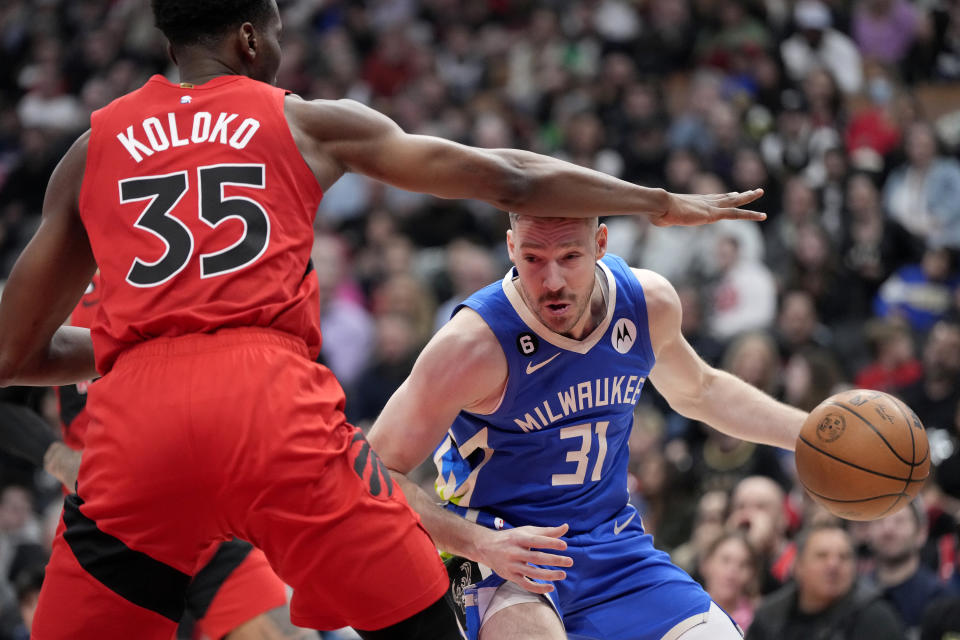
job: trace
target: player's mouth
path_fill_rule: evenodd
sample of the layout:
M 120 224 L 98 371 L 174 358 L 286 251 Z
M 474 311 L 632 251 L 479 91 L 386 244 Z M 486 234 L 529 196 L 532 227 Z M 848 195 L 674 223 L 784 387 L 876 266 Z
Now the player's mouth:
M 556 302 L 558 303 L 548 303 L 544 305 L 546 311 L 548 315 L 555 316 L 562 316 L 567 312 L 571 305 L 568 303 Z

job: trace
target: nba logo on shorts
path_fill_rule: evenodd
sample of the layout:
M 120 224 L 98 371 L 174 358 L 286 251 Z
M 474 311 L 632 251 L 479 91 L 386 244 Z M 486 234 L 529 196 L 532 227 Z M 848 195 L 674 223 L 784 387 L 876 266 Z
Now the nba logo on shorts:
M 497 530 L 499 530 L 503 529 L 504 525 L 504 521 L 501 517 L 496 517 L 494 520 L 494 525 Z

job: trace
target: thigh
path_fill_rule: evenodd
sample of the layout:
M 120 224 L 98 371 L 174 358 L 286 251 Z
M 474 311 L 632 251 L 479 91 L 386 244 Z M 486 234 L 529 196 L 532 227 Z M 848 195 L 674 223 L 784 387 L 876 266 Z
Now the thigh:
M 286 587 L 272 570 L 262 552 L 252 547 L 249 543 L 235 539 L 221 544 L 215 554 L 196 575 L 187 590 L 187 606 L 203 633 L 209 638 L 220 638 L 265 613 L 279 607 L 286 608 Z
M 480 631 L 479 640 L 566 640 L 566 635 L 563 626 L 554 608 L 542 597 L 524 591 L 519 587 L 508 582 L 499 588 L 487 609 Z
M 707 611 L 711 602 L 709 595 L 685 572 L 671 562 L 669 556 L 653 547 L 651 537 L 643 533 L 639 525 L 615 531 L 613 521 L 593 532 L 569 539 L 567 553 L 574 559 L 574 566 L 567 571 L 567 578 L 556 583 L 565 626 L 571 638 L 614 640 L 659 640 L 680 622 Z
M 173 635 L 183 610 L 184 595 L 189 576 L 101 537 L 92 532 L 77 534 L 77 527 L 68 522 L 66 533 L 74 536 L 74 548 L 66 541 L 62 532 L 55 538 L 51 558 L 47 566 L 33 625 L 31 637 L 37 640 L 100 640 L 104 638 L 136 638 L 144 640 L 169 640 Z
M 447 574 L 434 545 L 387 470 L 358 429 L 342 423 L 316 456 L 310 456 L 310 445 L 302 441 L 296 453 L 305 457 L 297 464 L 279 459 L 270 472 L 270 482 L 247 507 L 246 523 L 247 537 L 264 551 L 280 577 L 294 589 L 291 605 L 291 619 L 299 626 L 320 629 L 334 629 L 346 626 L 374 630 L 393 625 L 427 608 L 443 596 L 449 583 Z

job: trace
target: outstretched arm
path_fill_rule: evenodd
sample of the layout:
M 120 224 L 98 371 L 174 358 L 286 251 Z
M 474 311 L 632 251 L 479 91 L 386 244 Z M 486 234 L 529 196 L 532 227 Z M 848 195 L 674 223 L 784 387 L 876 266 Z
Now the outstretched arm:
M 89 131 L 76 141 L 55 169 L 48 184 L 43 206 L 43 215 L 40 227 L 17 261 L 0 298 L 0 385 L 47 385 L 64 384 L 90 379 L 96 376 L 92 346 L 87 329 L 60 327 L 80 299 L 96 268 L 86 232 L 79 217 L 78 200 L 84 172 Z
M 681 309 L 679 299 L 672 285 L 659 275 L 649 271 L 634 269 L 643 286 L 650 326 L 651 340 L 656 360 L 650 379 L 672 408 L 687 417 L 704 422 L 726 434 L 741 439 L 793 450 L 806 413 L 776 400 L 730 373 L 711 367 L 698 356 L 680 332 Z
M 656 225 L 698 225 L 729 218 L 763 220 L 764 214 L 738 208 L 760 197 L 762 189 L 739 193 L 704 195 L 681 195 L 635 185 L 602 173 L 544 155 L 513 149 L 484 149 L 463 145 L 437 137 L 407 134 L 393 121 L 372 109 L 350 100 L 308 102 L 292 98 L 288 102 L 288 116 L 301 141 L 310 139 L 317 146 L 303 150 L 316 171 L 329 158 L 342 171 L 361 173 L 403 189 L 431 194 L 444 198 L 470 198 L 484 201 L 502 209 L 533 216 L 584 217 L 622 214 L 645 215 Z
M 447 510 L 405 476 L 432 453 L 461 409 L 481 410 L 496 403 L 502 391 L 507 372 L 506 360 L 491 331 L 475 312 L 465 308 L 437 333 L 420 355 L 409 377 L 393 395 L 374 424 L 368 438 L 372 447 L 394 474 L 407 499 L 440 549 L 475 560 L 490 567 L 500 575 L 535 593 L 551 592 L 553 586 L 532 582 L 524 577 L 554 581 L 566 578 L 563 570 L 532 567 L 528 563 L 557 567 L 571 567 L 571 558 L 535 549 L 565 550 L 567 544 L 559 539 L 568 529 L 567 525 L 552 527 L 527 526 L 501 531 L 494 531 L 468 521 Z

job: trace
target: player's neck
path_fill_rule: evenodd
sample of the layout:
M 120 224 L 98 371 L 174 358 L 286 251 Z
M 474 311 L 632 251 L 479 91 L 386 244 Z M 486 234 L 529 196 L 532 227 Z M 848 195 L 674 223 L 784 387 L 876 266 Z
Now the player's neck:
M 243 73 L 228 62 L 215 55 L 208 54 L 204 56 L 188 56 L 178 59 L 179 82 L 195 85 L 201 85 L 216 78 L 229 75 L 243 75 Z
M 603 273 L 598 265 L 596 271 L 594 285 L 591 295 L 586 315 L 586 320 L 582 327 L 571 332 L 568 336 L 577 340 L 581 340 L 590 335 L 605 318 L 607 310 L 607 290 L 609 286 Z

